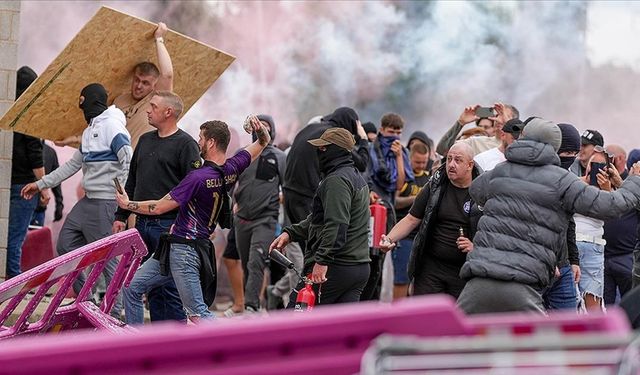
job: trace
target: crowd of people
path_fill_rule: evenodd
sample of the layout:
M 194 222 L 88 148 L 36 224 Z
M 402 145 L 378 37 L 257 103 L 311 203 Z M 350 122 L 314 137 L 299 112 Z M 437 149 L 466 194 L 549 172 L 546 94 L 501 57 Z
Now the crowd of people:
M 161 22 L 154 34 L 158 66 L 146 61 L 134 67 L 131 90 L 116 97 L 110 104 L 106 89 L 99 83 L 90 83 L 80 92 L 79 106 L 88 125 L 83 132 L 55 144 L 79 147 L 71 159 L 61 166 L 45 172 L 41 141 L 18 133 L 14 141 L 7 278 L 20 274 L 20 248 L 38 200 L 46 205 L 50 190 L 82 169 L 84 196 L 66 216 L 56 247 L 59 255 L 128 228 L 137 228 L 150 253 L 110 313 L 130 324 L 143 324 L 146 297 L 151 321 L 174 320 L 194 322 L 216 316 L 210 309 L 215 298 L 218 268 L 211 238 L 217 226 L 230 229 L 222 258 L 233 292 L 233 305 L 222 314 L 227 317 L 294 306 L 297 292 L 304 284 L 298 273 L 313 281 L 319 305 L 376 300 L 381 298 L 383 264 L 393 264 L 393 299 L 444 292 L 456 299 L 460 308 L 468 314 L 506 311 L 599 310 L 617 302 L 639 282 L 640 224 L 640 151 L 604 143 L 604 136 L 595 128 L 581 133 L 572 124 L 558 124 L 536 116 L 524 119 L 514 105 L 497 103 L 490 107 L 468 106 L 436 145 L 424 131 L 414 131 L 403 145 L 404 119 L 397 113 L 385 113 L 377 124 L 361 121 L 354 108 L 340 107 L 330 114 L 312 118 L 286 147 L 275 147 L 276 119 L 267 114 L 248 116 L 243 128 L 253 135 L 253 142 L 240 150 L 227 150 L 232 135 L 224 121 L 208 121 L 201 125 L 197 141 L 177 126 L 184 107 L 181 98 L 173 92 L 173 67 L 162 37 L 168 29 Z M 372 243 L 371 204 L 385 206 L 387 228 L 379 243 Z M 273 248 L 282 251 L 295 265 L 284 273 L 268 259 Z M 35 79 L 35 73 L 25 66 L 18 71 L 17 96 Z M 117 260 L 113 258 L 103 272 L 108 283 L 112 277 Z M 85 279 L 80 276 L 73 287 L 78 292 Z M 114 178 L 125 188 L 120 192 Z

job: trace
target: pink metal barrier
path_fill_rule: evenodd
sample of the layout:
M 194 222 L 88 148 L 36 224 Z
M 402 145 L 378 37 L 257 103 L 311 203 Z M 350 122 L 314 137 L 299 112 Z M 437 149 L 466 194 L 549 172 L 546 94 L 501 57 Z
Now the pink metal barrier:
M 117 320 L 110 317 L 109 313 L 122 286 L 129 283 L 147 250 L 136 229 L 132 229 L 95 242 L 53 259 L 1 284 L 0 285 L 0 301 L 2 308 L 0 315 L 0 340 L 19 335 L 64 331 L 81 328 L 101 328 L 113 332 L 120 332 L 133 330 Z M 93 287 L 107 262 L 116 257 L 121 257 L 118 266 L 100 307 L 89 301 Z M 81 271 L 93 267 L 78 297 L 70 305 L 60 306 L 64 298 Z M 29 321 L 39 304 L 46 304 L 47 294 L 51 295 L 49 303 L 43 315 L 35 321 Z M 7 324 L 8 319 L 14 311 L 22 311 L 13 325 Z
M 614 309 L 607 315 L 578 316 L 570 313 L 545 317 L 527 314 L 505 315 L 477 318 L 464 316 L 455 307 L 453 300 L 445 296 L 433 296 L 405 300 L 391 305 L 368 303 L 316 308 L 312 313 L 278 312 L 269 316 L 246 319 L 220 319 L 194 326 L 167 323 L 144 327 L 132 335 L 110 335 L 103 332 L 71 332 L 63 335 L 11 340 L 10 345 L 0 345 L 0 373 L 15 374 L 45 373 L 50 374 L 224 374 L 229 375 L 252 374 L 270 375 L 295 373 L 314 374 L 353 374 L 359 372 L 363 355 L 374 339 L 383 334 L 438 338 L 446 337 L 479 337 L 500 331 L 517 335 L 525 341 L 537 334 L 551 332 L 567 333 L 575 336 L 599 333 L 628 340 L 629 327 L 624 314 Z

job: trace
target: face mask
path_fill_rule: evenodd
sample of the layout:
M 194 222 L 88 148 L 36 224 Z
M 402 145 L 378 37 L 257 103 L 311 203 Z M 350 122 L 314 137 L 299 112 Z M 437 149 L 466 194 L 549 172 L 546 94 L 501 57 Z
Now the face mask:
M 574 162 L 576 158 L 575 156 L 560 156 L 560 164 L 561 168 L 566 169 L 568 170 Z
M 89 85 L 82 89 L 81 94 L 84 98 L 83 103 L 79 105 L 84 114 L 85 120 L 89 123 L 91 119 L 99 115 L 107 109 L 107 93 L 104 87 L 99 84 L 95 83 Z
M 327 146 L 325 151 L 321 151 L 320 149 L 317 149 L 317 153 L 319 166 L 320 171 L 325 175 L 331 171 L 335 165 L 339 164 L 346 156 L 350 157 L 350 153 L 346 151 L 338 146 L 332 144 Z
M 393 142 L 393 141 L 401 139 L 397 136 L 382 136 L 381 134 L 381 138 L 385 140 L 388 140 L 389 142 Z

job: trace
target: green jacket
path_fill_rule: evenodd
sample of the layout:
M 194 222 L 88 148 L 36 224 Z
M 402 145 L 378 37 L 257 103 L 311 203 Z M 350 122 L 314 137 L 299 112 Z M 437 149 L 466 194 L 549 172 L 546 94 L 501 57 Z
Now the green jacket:
M 329 173 L 320 183 L 313 200 L 312 211 L 308 217 L 300 223 L 284 228 L 294 242 L 306 241 L 304 269 L 305 274 L 310 272 L 314 264 L 329 265 L 333 264 L 342 265 L 358 264 L 370 262 L 368 243 L 369 222 L 370 218 L 369 199 L 369 190 L 365 181 L 351 163 L 337 168 Z

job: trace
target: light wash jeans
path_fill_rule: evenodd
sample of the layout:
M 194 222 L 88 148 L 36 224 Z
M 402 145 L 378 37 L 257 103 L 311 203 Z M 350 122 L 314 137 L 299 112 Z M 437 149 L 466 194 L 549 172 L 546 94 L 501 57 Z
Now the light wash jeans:
M 127 324 L 143 324 L 144 314 L 142 296 L 154 288 L 168 284 L 173 278 L 184 308 L 188 317 L 199 317 L 205 319 L 214 319 L 214 314 L 208 308 L 204 302 L 199 275 L 201 266 L 199 257 L 194 248 L 188 245 L 172 243 L 170 251 L 170 273 L 165 276 L 161 275 L 159 261 L 153 258 L 148 259 L 136 273 L 128 288 L 123 289 L 126 318 Z
M 581 277 L 579 283 L 579 288 L 582 295 L 591 294 L 598 298 L 602 298 L 604 293 L 604 246 L 602 245 L 589 242 L 577 241 L 576 244 L 579 251 L 579 259 L 581 270 Z

